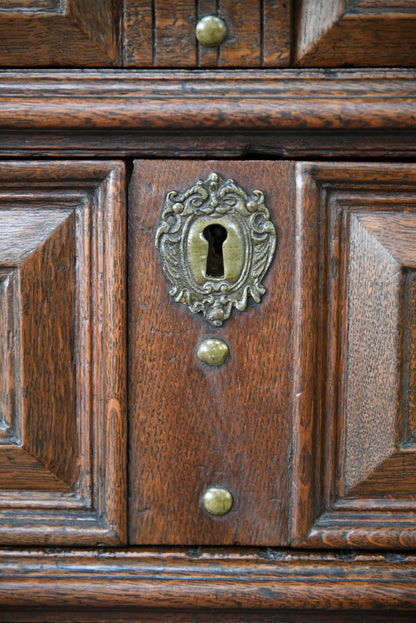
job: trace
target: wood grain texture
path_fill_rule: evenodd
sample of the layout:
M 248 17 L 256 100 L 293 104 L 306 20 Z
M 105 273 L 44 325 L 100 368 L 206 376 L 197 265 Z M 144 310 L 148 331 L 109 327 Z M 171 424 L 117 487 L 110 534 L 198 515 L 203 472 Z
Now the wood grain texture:
M 153 64 L 158 67 L 196 67 L 196 39 L 195 35 L 196 17 L 196 6 L 194 0 L 182 0 L 173 4 L 170 0 L 153 0 L 155 20 L 154 29 L 154 59 Z
M 115 154 L 119 157 L 214 158 L 309 159 L 316 157 L 335 160 L 345 158 L 376 158 L 393 161 L 416 157 L 416 132 L 409 127 L 408 131 L 387 131 L 379 130 L 345 131 L 341 129 L 329 132 L 309 129 L 293 131 L 280 130 L 278 124 L 269 131 L 249 131 L 249 125 L 238 130 L 217 130 L 207 131 L 187 130 L 170 132 L 168 141 L 165 131 L 140 130 L 122 131 L 113 129 L 93 131 L 78 130 L 48 131 L 18 131 L 0 130 L 0 155 L 26 157 L 109 157 Z
M 32 131 L 57 131 L 100 132 L 105 136 L 108 131 L 140 131 L 162 133 L 167 144 L 166 133 L 196 132 L 205 138 L 209 133 L 231 132 L 237 136 L 241 133 L 295 131 L 324 133 L 362 131 L 371 132 L 384 130 L 410 132 L 415 128 L 416 87 L 415 69 L 391 71 L 380 70 L 335 72 L 292 70 L 279 73 L 252 72 L 248 75 L 233 71 L 177 71 L 173 76 L 154 71 L 106 72 L 87 71 L 83 72 L 11 72 L 0 76 L 0 126 L 8 131 L 20 130 L 28 140 Z
M 402 447 L 401 442 L 405 433 L 406 394 L 401 390 L 407 382 L 402 361 L 407 352 L 403 345 L 403 319 L 408 316 L 406 286 L 402 271 L 414 263 L 415 168 L 411 165 L 332 164 L 298 164 L 297 236 L 298 242 L 295 296 L 296 308 L 295 347 L 300 363 L 294 378 L 295 413 L 293 542 L 297 545 L 328 546 L 388 547 L 403 548 L 415 546 L 416 530 L 413 518 L 416 499 L 414 493 L 415 454 L 412 447 Z
M 0 9 L 0 11 L 8 13 L 14 12 L 12 13 L 47 14 L 63 13 L 63 0 L 4 0 Z
M 0 463 L 0 478 L 1 488 L 7 492 L 2 501 L 7 497 L 15 494 L 17 490 L 22 492 L 32 487 L 39 491 L 53 492 L 58 491 L 69 493 L 73 493 L 73 488 L 72 483 L 68 484 L 51 470 L 45 467 L 45 462 L 34 457 L 31 453 L 17 445 L 4 445 L 2 449 Z M 71 460 L 71 448 L 64 448 L 63 453 L 63 461 L 68 454 Z M 42 444 L 45 445 L 45 439 Z
M 396 442 L 397 415 L 399 398 L 399 380 L 397 372 L 399 349 L 399 303 L 401 274 L 399 262 L 392 256 L 374 235 L 371 226 L 366 220 L 381 221 L 383 226 L 389 227 L 389 215 L 364 213 L 362 221 L 359 212 L 351 215 L 348 232 L 348 260 L 347 273 L 348 285 L 344 295 L 348 301 L 348 335 L 346 339 L 345 367 L 348 377 L 345 381 L 345 444 L 344 485 L 346 493 L 367 478 L 394 450 Z
M 0 269 L 8 288 L 2 291 L 9 304 L 2 314 L 2 349 L 9 372 L 10 398 L 3 390 L 0 410 L 4 424 L 10 413 L 9 397 L 14 403 L 14 419 L 0 449 L 0 542 L 5 543 L 119 543 L 125 529 L 125 332 L 124 167 L 118 162 L 76 162 L 3 162 L 0 166 Z
M 263 24 L 262 28 L 263 34 L 263 59 L 262 63 L 265 68 L 286 67 L 290 65 L 291 59 L 292 33 L 292 2 L 287 0 L 263 0 Z
M 0 66 L 5 67 L 63 67 L 100 67 L 119 65 L 118 32 L 118 14 L 117 3 L 113 0 L 69 0 L 64 3 L 50 3 L 33 11 L 34 3 L 13 7 L 9 6 L 0 11 Z
M 58 608 L 62 614 L 71 608 L 82 609 L 89 615 L 101 609 L 118 609 L 117 620 L 128 609 L 140 617 L 141 610 L 154 612 L 150 621 L 158 621 L 158 616 L 189 615 L 194 611 L 222 619 L 224 615 L 239 622 L 241 615 L 262 615 L 265 619 L 275 611 L 276 616 L 294 612 L 298 615 L 326 611 L 327 615 L 359 613 L 364 622 L 371 612 L 380 616 L 392 611 L 399 615 L 416 612 L 415 579 L 416 560 L 413 554 L 344 554 L 322 554 L 269 550 L 261 554 L 252 550 L 238 550 L 231 554 L 225 549 L 180 551 L 159 548 L 140 551 L 68 551 L 40 550 L 2 551 L 0 559 L 2 578 L 0 585 L 1 616 L 8 607 L 21 608 Z
M 311 67 L 362 66 L 366 67 L 397 66 L 414 66 L 416 58 L 414 43 L 416 32 L 416 15 L 413 2 L 384 0 L 379 2 L 363 0 L 296 0 L 294 12 L 295 19 L 294 54 L 294 65 Z
M 227 34 L 225 39 L 219 48 L 218 67 L 261 67 L 261 25 L 262 21 L 261 8 L 261 4 L 250 0 L 220 0 L 219 10 L 219 14 L 224 20 L 227 26 Z
M 152 67 L 153 63 L 154 45 L 154 26 L 153 22 L 154 18 L 154 3 L 147 0 L 124 0 L 123 5 L 123 66 L 128 67 Z
M 60 224 L 49 236 L 23 263 L 20 268 L 21 302 L 22 376 L 23 447 L 68 485 L 73 485 L 76 479 L 75 450 L 76 437 L 75 402 L 75 368 L 74 364 L 75 336 L 74 316 L 75 304 L 75 216 L 73 210 L 69 213 L 61 209 Z M 15 237 L 13 242 L 18 248 L 21 244 Z
M 129 258 L 130 402 L 130 534 L 132 543 L 151 544 L 245 544 L 268 545 L 287 542 L 290 396 L 291 352 L 291 257 L 292 252 L 290 163 L 168 161 L 136 162 L 130 194 Z M 154 240 L 166 194 L 171 189 L 182 191 L 208 176 L 213 170 L 226 180 L 231 177 L 249 192 L 258 188 L 265 192 L 266 202 L 277 230 L 278 247 L 274 264 L 265 278 L 266 293 L 260 305 L 251 303 L 246 313 L 237 313 L 220 329 L 213 328 L 201 318 L 187 313 L 185 306 L 171 302 Z M 202 510 L 200 499 L 205 489 L 213 485 L 220 485 L 230 489 L 235 500 L 231 513 L 215 519 Z M 230 359 L 220 368 L 213 369 L 198 361 L 195 349 L 204 338 L 222 337 L 230 347 Z
M 221 0 L 183 0 L 171 4 L 166 0 L 124 0 L 123 11 L 123 24 L 124 66 L 129 67 L 191 68 L 202 67 L 212 68 L 219 67 L 241 68 L 258 67 L 287 67 L 290 61 L 291 7 L 291 0 L 266 0 L 262 2 Z M 227 35 L 224 42 L 217 48 L 211 48 L 198 44 L 195 35 L 195 28 L 198 20 L 208 15 L 219 15 L 227 24 Z

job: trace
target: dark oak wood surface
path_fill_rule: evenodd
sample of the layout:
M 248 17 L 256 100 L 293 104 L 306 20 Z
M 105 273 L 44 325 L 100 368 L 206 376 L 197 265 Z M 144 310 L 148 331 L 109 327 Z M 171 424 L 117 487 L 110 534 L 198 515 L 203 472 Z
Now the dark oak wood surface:
M 406 0 L 305 0 L 295 0 L 294 17 L 295 28 L 294 41 L 294 64 L 299 66 L 324 67 L 362 66 L 367 67 L 414 66 L 416 61 L 414 42 L 416 34 L 416 16 L 414 2 Z
M 166 141 L 173 133 L 196 132 L 209 141 L 209 133 L 233 132 L 233 134 L 278 131 L 331 132 L 410 131 L 415 127 L 414 113 L 416 94 L 415 80 L 416 69 L 362 71 L 289 70 L 277 72 L 191 71 L 162 72 L 150 71 L 78 71 L 9 72 L 0 76 L 0 127 L 6 130 L 35 131 L 102 131 L 104 135 L 110 131 L 149 131 L 162 133 Z M 113 144 L 112 151 L 119 152 Z
M 358 158 L 408 158 L 416 155 L 415 98 L 415 69 L 391 71 L 341 71 L 289 70 L 279 73 L 252 71 L 244 75 L 237 72 L 181 72 L 90 71 L 9 72 L 0 76 L 0 154 L 61 156 L 98 155 L 109 157 L 114 154 L 171 157 L 223 157 Z
M 0 73 L 0 155 L 14 161 L 0 164 L 0 621 L 250 622 L 375 623 L 414 620 L 416 611 L 414 459 L 415 395 L 414 164 L 416 154 L 415 17 L 413 3 L 405 0 L 214 1 L 74 0 L 9 0 L 0 7 L 1 66 L 63 68 L 48 71 L 8 70 Z M 219 376 L 195 367 L 193 346 L 182 360 L 175 349 L 175 331 L 187 347 L 205 333 L 203 325 L 170 303 L 158 259 L 153 256 L 153 234 L 162 203 L 149 186 L 160 189 L 164 177 L 176 189 L 186 175 L 202 174 L 209 156 L 231 177 L 262 179 L 277 203 L 273 208 L 279 236 L 278 257 L 269 275 L 270 297 L 247 312 L 250 337 L 246 339 L 244 316 L 219 332 L 234 344 L 230 359 Z M 212 521 L 195 504 L 200 492 L 217 474 L 229 476 L 237 501 L 233 517 Z M 218 51 L 196 44 L 194 26 L 201 16 L 217 12 L 227 20 L 228 36 Z M 126 293 L 126 254 L 124 157 L 150 159 L 137 164 L 131 187 L 130 292 Z M 131 443 L 127 453 L 126 352 L 126 303 L 130 304 Z M 265 399 L 257 385 L 240 383 L 239 397 L 233 401 L 238 380 L 237 367 L 228 374 L 235 351 L 245 380 L 254 372 L 270 391 Z M 127 461 L 131 460 L 130 504 L 133 546 L 127 547 Z M 184 368 L 190 380 L 181 395 L 163 392 L 176 386 Z M 289 549 L 236 547 L 241 543 L 291 544 Z M 211 433 L 212 403 L 221 432 L 219 445 Z M 140 513 L 145 492 L 158 513 Z M 397 69 L 339 69 L 347 63 L 353 66 L 391 66 Z M 209 403 L 191 389 L 196 384 L 215 399 Z M 241 357 L 245 350 L 263 352 L 263 360 Z M 163 548 L 161 542 L 195 544 L 181 549 Z M 221 549 L 200 549 L 200 543 L 232 544 Z M 151 428 L 156 406 L 164 428 Z M 140 173 L 154 171 L 151 183 Z M 200 436 L 186 434 L 190 423 Z M 302 68 L 269 71 L 293 64 Z M 221 419 L 224 406 L 233 419 Z M 160 324 L 171 323 L 166 335 Z
M 2 434 L 0 446 L 0 543 L 39 544 L 79 544 L 119 543 L 125 539 L 125 437 L 126 417 L 125 394 L 125 254 L 124 165 L 119 162 L 4 162 L 0 163 L 0 262 L 4 285 L 1 290 L 1 353 L 5 357 L 8 373 L 2 380 L 2 396 L 8 395 L 13 405 L 6 404 L 5 417 L 0 410 Z
M 414 555 L 380 554 L 319 554 L 267 549 L 262 551 L 246 549 L 229 553 L 226 548 L 221 550 L 170 550 L 155 548 L 138 551 L 84 551 L 23 550 L 19 553 L 9 550 L 0 551 L 0 571 L 3 576 L 0 585 L 1 618 L 7 616 L 7 608 L 29 608 L 36 613 L 36 607 L 56 608 L 63 618 L 69 609 L 82 609 L 83 614 L 91 616 L 101 609 L 116 609 L 121 620 L 125 609 L 140 616 L 140 610 L 153 611 L 153 621 L 175 615 L 180 619 L 181 614 L 190 620 L 194 611 L 211 615 L 213 620 L 227 615 L 229 621 L 241 621 L 240 616 L 257 614 L 258 620 L 273 621 L 273 610 L 276 617 L 296 612 L 300 621 L 307 621 L 310 613 L 326 611 L 330 621 L 351 610 L 361 616 L 361 621 L 372 621 L 371 614 L 381 617 L 390 611 L 399 616 L 411 612 L 413 617 L 416 607 L 416 561 Z
M 129 285 L 130 533 L 132 543 L 193 545 L 202 544 L 231 545 L 237 543 L 247 545 L 287 544 L 288 540 L 288 474 L 290 450 L 290 408 L 291 346 L 292 218 L 292 163 L 215 161 L 157 161 L 136 161 L 130 189 L 129 214 Z M 154 242 L 166 194 L 171 190 L 184 191 L 214 171 L 224 179 L 232 178 L 248 192 L 261 189 L 277 231 L 278 242 L 275 260 L 264 281 L 266 292 L 260 304 L 251 303 L 244 313 L 233 312 L 232 317 L 220 328 L 214 328 L 199 316 L 187 313 L 185 306 L 172 302 Z M 234 505 L 229 515 L 215 518 L 204 512 L 200 500 L 205 489 L 213 485 L 227 487 L 233 493 Z M 206 337 L 220 337 L 229 345 L 230 357 L 220 368 L 211 368 L 197 359 L 196 348 Z
M 183 0 L 173 3 L 168 0 L 125 0 L 123 10 L 124 67 L 168 68 L 225 67 L 234 68 L 287 67 L 290 62 L 291 34 L 291 0 L 265 0 L 259 3 L 248 0 Z M 208 15 L 218 15 L 223 19 L 227 27 L 227 34 L 223 43 L 217 48 L 210 48 L 199 44 L 195 35 L 195 30 L 198 20 Z
M 118 0 L 92 0 L 42 1 L 29 0 L 22 2 L 3 2 L 0 8 L 0 67 L 106 67 L 120 64 L 118 22 Z
M 297 235 L 299 243 L 297 260 L 295 304 L 296 308 L 295 351 L 300 364 L 295 374 L 294 504 L 293 509 L 294 543 L 300 545 L 410 548 L 415 545 L 415 456 L 413 442 L 409 440 L 406 414 L 409 410 L 407 388 L 414 386 L 413 369 L 407 366 L 409 331 L 411 296 L 407 274 L 412 275 L 415 264 L 415 238 L 414 223 L 416 170 L 413 164 L 384 164 L 313 163 L 298 165 Z

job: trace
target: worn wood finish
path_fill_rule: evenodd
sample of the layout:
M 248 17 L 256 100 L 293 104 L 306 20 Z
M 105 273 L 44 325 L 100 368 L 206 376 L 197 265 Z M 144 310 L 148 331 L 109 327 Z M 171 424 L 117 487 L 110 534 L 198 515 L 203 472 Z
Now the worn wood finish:
M 159 616 L 190 614 L 196 609 L 199 614 L 237 622 L 242 615 L 262 615 L 266 622 L 274 610 L 276 616 L 295 611 L 298 615 L 319 612 L 335 613 L 353 611 L 360 612 L 361 621 L 370 621 L 369 612 L 382 616 L 389 610 L 398 614 L 416 610 L 416 560 L 414 555 L 344 554 L 319 554 L 273 550 L 238 550 L 231 554 L 226 550 L 169 550 L 158 548 L 140 551 L 66 551 L 43 550 L 2 551 L 0 557 L 0 572 L 3 576 L 0 585 L 0 618 L 7 607 L 34 609 L 38 607 L 59 609 L 63 614 L 71 608 L 83 609 L 87 614 L 100 609 L 117 609 L 121 621 L 125 608 L 137 614 L 143 609 L 148 613 L 153 610 L 151 621 L 157 621 Z
M 291 60 L 292 30 L 292 2 L 285 0 L 266 0 L 263 4 L 263 56 L 262 63 L 265 68 L 282 67 L 290 66 Z
M 165 161 L 136 161 L 130 193 L 129 262 L 130 487 L 130 534 L 132 543 L 151 544 L 223 544 L 266 545 L 287 543 L 290 399 L 291 349 L 291 287 L 292 225 L 291 163 Z M 267 292 L 259 306 L 252 302 L 245 313 L 233 312 L 231 319 L 220 328 L 215 328 L 170 299 L 154 240 L 166 194 L 170 190 L 183 191 L 214 171 L 225 179 L 232 178 L 247 190 L 262 189 L 277 230 L 278 245 L 274 263 L 264 281 Z M 213 485 L 224 486 L 233 492 L 234 504 L 230 514 L 216 518 L 203 511 L 200 499 L 205 489 Z M 198 361 L 195 350 L 202 339 L 216 336 L 223 338 L 230 347 L 230 359 L 220 368 L 212 368 Z
M 154 16 L 153 3 L 148 0 L 124 0 L 123 5 L 123 66 L 128 67 L 153 67 L 154 42 L 154 33 L 153 22 Z
M 116 162 L 93 163 L 3 162 L 0 166 L 0 260 L 2 280 L 1 351 L 5 358 L 3 366 L 6 373 L 2 380 L 2 398 L 9 395 L 9 400 L 1 403 L 2 437 L 0 447 L 0 543 L 28 543 L 76 544 L 119 543 L 125 536 L 125 374 L 124 213 L 123 165 Z
M 294 382 L 295 409 L 294 482 L 294 545 L 414 548 L 416 541 L 416 526 L 414 522 L 416 457 L 413 444 L 407 441 L 408 388 L 413 386 L 414 371 L 405 364 L 412 314 L 412 292 L 408 275 L 412 276 L 416 260 L 415 249 L 416 168 L 412 165 L 298 164 L 298 187 L 297 228 L 299 244 L 297 255 L 295 352 L 300 363 Z
M 120 157 L 139 157 L 194 158 L 273 158 L 308 159 L 316 157 L 336 160 L 353 157 L 358 160 L 369 157 L 374 158 L 396 160 L 416 157 L 416 131 L 369 131 L 350 131 L 336 130 L 332 132 L 306 130 L 290 131 L 279 130 L 278 125 L 267 132 L 247 132 L 243 129 L 236 131 L 176 131 L 169 134 L 169 141 L 164 131 L 118 131 L 114 130 L 88 131 L 32 132 L 0 131 L 0 155 L 60 157 L 64 156 L 79 157 L 93 156 L 108 157 L 115 153 Z
M 154 8 L 154 53 L 153 64 L 157 67 L 196 67 L 196 40 L 195 36 L 196 16 L 195 0 L 183 0 L 174 4 L 169 0 L 153 0 Z
M 254 3 L 249 0 L 239 0 L 236 2 L 232 0 L 221 0 L 220 5 L 220 15 L 224 20 L 227 26 L 227 34 L 226 38 L 219 48 L 219 56 L 218 63 L 220 67 L 260 67 L 262 62 L 261 53 L 261 7 L 260 3 Z
M 232 68 L 287 67 L 290 61 L 291 31 L 291 0 L 266 0 L 262 2 L 222 0 L 183 0 L 173 3 L 168 0 L 124 0 L 123 17 L 124 67 L 192 68 L 199 67 L 228 67 Z M 228 32 L 225 41 L 217 48 L 209 48 L 198 44 L 195 35 L 197 20 L 207 15 L 219 15 L 226 23 Z
M 300 66 L 314 67 L 371 66 L 377 67 L 388 66 L 414 66 L 416 59 L 414 44 L 416 34 L 416 15 L 413 2 L 406 0 L 297 0 L 294 7 L 295 25 L 294 48 L 294 64 Z
M 235 134 L 276 133 L 283 131 L 316 132 L 317 137 L 339 131 L 346 132 L 404 131 L 408 133 L 415 129 L 416 85 L 416 70 L 411 69 L 388 72 L 383 70 L 336 72 L 293 70 L 281 73 L 253 71 L 247 74 L 231 71 L 179 71 L 172 75 L 155 71 L 67 72 L 10 72 L 0 77 L 0 127 L 7 131 L 19 129 L 28 140 L 31 131 L 72 131 L 101 133 L 100 137 L 112 131 L 137 131 L 162 133 L 166 144 L 172 133 L 196 132 L 203 136 L 228 132 Z
M 0 305 L 0 600 L 0 621 L 106 621 L 264 623 L 374 623 L 415 620 L 415 501 L 415 322 L 416 286 L 414 267 L 415 166 L 346 164 L 345 159 L 408 160 L 416 156 L 415 70 L 317 70 L 255 71 L 290 64 L 290 3 L 285 0 L 176 2 L 133 0 L 6 0 L 0 8 L 3 66 L 82 67 L 83 71 L 7 71 L 0 76 L 0 155 L 11 158 L 48 156 L 60 161 L 0 164 L 0 261 Z M 159 504 L 160 532 L 145 505 L 133 516 L 156 546 L 145 550 L 147 535 L 134 526 L 145 545 L 127 548 L 125 471 L 128 458 L 125 393 L 125 247 L 123 166 L 113 160 L 123 156 L 165 159 L 139 165 L 168 176 L 174 188 L 188 169 L 201 171 L 210 156 L 232 176 L 236 170 L 255 178 L 264 166 L 287 175 L 266 181 L 279 201 L 274 208 L 286 265 L 275 264 L 267 279 L 279 286 L 261 306 L 250 308 L 247 318 L 265 321 L 246 341 L 244 313 L 236 336 L 224 326 L 238 352 L 268 349 L 264 362 L 240 356 L 241 365 L 215 385 L 215 375 L 196 370 L 192 348 L 183 367 L 190 372 L 182 397 L 152 391 L 160 380 L 172 387 L 182 368 L 178 364 L 170 376 L 154 360 L 171 365 L 166 344 L 176 354 L 173 334 L 181 329 L 181 345 L 203 331 L 203 325 L 170 303 L 158 260 L 152 257 L 154 225 L 162 206 L 144 179 L 135 178 L 132 196 L 138 227 L 131 239 L 133 280 L 130 346 L 134 372 L 147 371 L 145 384 L 132 373 L 133 437 L 130 450 L 135 472 L 130 493 L 134 511 L 146 487 Z M 413 0 L 305 0 L 296 4 L 295 62 L 299 65 L 386 64 L 415 66 Z M 192 506 L 204 482 L 220 471 L 231 473 L 238 498 L 234 516 L 212 521 Z M 230 33 L 221 51 L 204 49 L 195 43 L 194 28 L 198 15 L 225 12 Z M 188 541 L 191 521 L 195 546 L 178 550 L 162 547 L 173 506 L 162 508 L 166 495 L 182 494 L 188 521 L 176 526 L 179 542 Z M 192 388 L 197 383 L 217 399 L 217 415 L 234 413 L 229 423 L 219 417 L 223 453 L 203 444 L 211 422 L 197 417 L 211 409 Z M 211 543 L 247 542 L 289 543 L 289 518 L 294 535 L 290 550 L 198 547 L 205 534 Z M 154 451 L 164 443 L 158 429 L 151 431 L 152 407 L 165 401 L 173 409 L 159 416 L 167 427 L 165 455 Z M 140 478 L 138 467 L 150 457 L 163 466 L 172 461 L 173 469 Z M 280 320 L 284 309 L 288 320 L 275 338 L 260 339 L 261 332 Z M 326 160 L 325 164 L 264 163 L 263 158 Z M 252 382 L 241 385 L 238 370 L 269 387 L 274 403 Z M 162 71 L 88 71 L 86 67 L 169 68 Z M 183 448 L 178 443 L 190 420 L 197 432 Z M 345 552 L 350 548 L 388 548 L 384 554 Z M 298 173 L 298 203 L 289 210 L 295 188 L 294 167 Z M 240 401 L 219 401 L 239 386 Z M 142 318 L 154 318 L 153 333 L 138 323 Z M 95 161 L 66 163 L 63 158 L 88 156 Z M 155 307 L 146 288 L 166 302 Z M 168 317 L 173 335 L 161 333 Z M 252 428 L 267 422 L 266 436 Z M 261 405 L 245 419 L 247 405 Z M 204 451 L 211 464 L 196 463 Z M 41 550 L 23 549 L 33 543 L 46 546 Z M 283 494 L 273 502 L 268 491 Z M 226 531 L 230 518 L 238 529 Z M 177 409 L 184 403 L 191 418 Z M 294 483 L 290 506 L 288 482 Z M 189 466 L 205 467 L 190 474 Z M 293 423 L 293 444 L 287 439 Z
M 102 67 L 120 65 L 118 34 L 118 2 L 114 0 L 67 0 L 67 2 L 35 2 L 13 3 L 0 9 L 0 67 L 6 67 L 86 67 Z

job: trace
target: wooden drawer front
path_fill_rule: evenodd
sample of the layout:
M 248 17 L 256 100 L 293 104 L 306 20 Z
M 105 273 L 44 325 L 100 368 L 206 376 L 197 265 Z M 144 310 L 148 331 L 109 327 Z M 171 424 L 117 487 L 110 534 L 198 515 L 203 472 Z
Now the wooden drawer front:
M 124 447 L 125 406 L 124 303 L 124 166 L 116 162 L 94 162 L 24 163 L 0 163 L 0 544 L 117 544 L 125 539 Z
M 265 0 L 261 2 L 246 0 L 235 2 L 231 0 L 183 0 L 174 3 L 169 0 L 125 0 L 124 13 L 124 63 L 126 67 L 154 67 L 169 68 L 222 67 L 226 68 L 251 67 L 284 67 L 290 64 L 291 12 L 291 2 L 287 0 Z M 209 15 L 218 15 L 223 19 L 227 27 L 227 36 L 219 48 L 211 48 L 199 44 L 195 36 L 195 30 L 198 20 Z
M 415 165 L 341 164 L 298 164 L 297 229 L 298 248 L 296 298 L 295 358 L 301 365 L 295 376 L 294 413 L 295 444 L 293 540 L 294 545 L 352 547 L 414 547 L 416 543 L 415 349 L 416 189 L 416 169 Z
M 290 432 L 290 400 L 292 365 L 292 195 L 293 163 L 208 161 L 136 161 L 131 185 L 129 213 L 129 360 L 130 408 L 130 535 L 132 544 L 212 544 L 272 545 L 288 543 Z M 170 287 L 163 274 L 160 257 L 155 247 L 155 236 L 167 192 L 173 190 L 182 192 L 209 176 L 213 171 L 226 180 L 230 177 L 247 191 L 262 189 L 277 232 L 276 257 L 263 282 L 267 291 L 260 304 L 250 303 L 246 311 L 240 313 L 234 310 L 230 319 L 220 328 L 213 327 L 199 314 L 191 314 L 183 303 L 175 303 L 169 296 Z M 230 357 L 221 367 L 215 368 L 199 361 L 196 354 L 197 345 L 207 337 L 220 337 L 229 345 Z M 229 513 L 220 517 L 211 516 L 202 508 L 201 497 L 209 486 L 227 487 L 234 497 L 234 505 Z

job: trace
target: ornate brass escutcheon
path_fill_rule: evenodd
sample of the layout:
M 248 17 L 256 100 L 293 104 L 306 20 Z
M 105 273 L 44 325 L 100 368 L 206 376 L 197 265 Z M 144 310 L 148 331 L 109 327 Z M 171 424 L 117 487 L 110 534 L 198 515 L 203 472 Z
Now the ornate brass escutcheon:
M 271 263 L 276 245 L 276 232 L 265 204 L 263 192 L 255 189 L 250 195 L 231 179 L 225 180 L 215 173 L 211 173 L 207 179 L 198 181 L 194 186 L 181 193 L 172 190 L 167 194 L 160 224 L 156 234 L 156 245 L 160 250 L 165 274 L 171 285 L 170 294 L 176 302 L 185 303 L 193 314 L 200 312 L 213 326 L 221 326 L 230 316 L 233 307 L 240 311 L 245 311 L 249 294 L 258 303 L 266 290 L 261 282 Z

